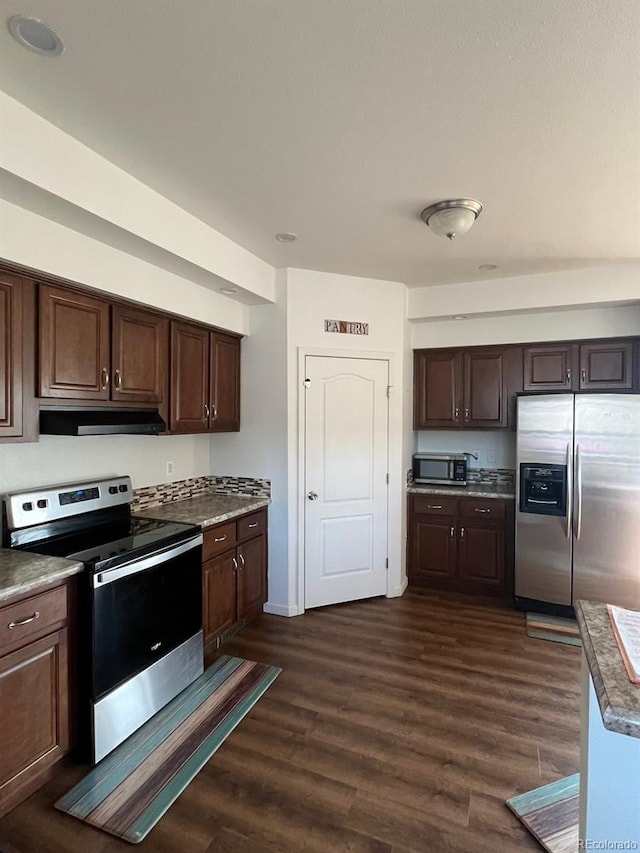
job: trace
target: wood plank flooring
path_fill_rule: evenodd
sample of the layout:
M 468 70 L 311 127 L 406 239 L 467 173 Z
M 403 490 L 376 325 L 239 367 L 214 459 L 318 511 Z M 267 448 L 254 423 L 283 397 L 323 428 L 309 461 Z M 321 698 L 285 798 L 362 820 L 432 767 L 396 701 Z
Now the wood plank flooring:
M 506 798 L 579 771 L 579 648 L 526 637 L 524 616 L 505 603 L 425 590 L 410 590 L 401 599 L 377 599 L 325 608 L 291 619 L 263 615 L 224 645 L 222 652 L 284 667 L 280 677 L 138 848 L 143 853 L 247 853 L 255 851 L 367 851 L 371 853 L 518 853 L 541 850 L 505 805 Z M 53 801 L 80 779 L 86 769 L 67 761 L 55 778 L 0 821 L 0 850 L 4 853 L 109 853 L 134 848 L 53 809 Z

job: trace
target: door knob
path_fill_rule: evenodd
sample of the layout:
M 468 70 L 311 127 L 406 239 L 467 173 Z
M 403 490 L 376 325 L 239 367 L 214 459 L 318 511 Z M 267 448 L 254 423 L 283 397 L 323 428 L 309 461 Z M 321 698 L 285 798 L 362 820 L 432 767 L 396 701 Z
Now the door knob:
M 308 499 L 311 500 L 316 500 L 318 496 L 316 492 L 315 491 L 312 491 L 308 492 Z

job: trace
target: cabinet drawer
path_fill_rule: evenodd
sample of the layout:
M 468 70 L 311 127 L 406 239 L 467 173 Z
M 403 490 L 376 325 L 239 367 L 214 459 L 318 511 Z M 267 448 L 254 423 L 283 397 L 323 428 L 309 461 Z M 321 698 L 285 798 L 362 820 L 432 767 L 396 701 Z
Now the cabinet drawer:
M 465 518 L 473 518 L 477 520 L 486 519 L 486 520 L 497 519 L 504 519 L 505 515 L 505 505 L 502 500 L 494 499 L 471 499 L 465 498 L 460 501 L 460 515 Z
M 236 541 L 236 521 L 230 521 L 219 525 L 210 530 L 204 532 L 203 543 L 203 553 L 202 558 L 204 562 L 215 556 L 235 547 Z
M 457 515 L 457 509 L 458 499 L 451 497 L 445 497 L 438 495 L 429 496 L 425 495 L 413 495 L 413 509 L 414 513 L 453 516 Z
M 239 541 L 258 535 L 266 533 L 267 523 L 267 518 L 266 511 L 262 510 L 240 518 L 237 521 L 237 537 Z
M 67 621 L 67 586 L 62 586 L 9 605 L 0 609 L 0 653 L 9 648 L 22 645 L 33 637 L 42 635 L 55 627 L 60 627 Z

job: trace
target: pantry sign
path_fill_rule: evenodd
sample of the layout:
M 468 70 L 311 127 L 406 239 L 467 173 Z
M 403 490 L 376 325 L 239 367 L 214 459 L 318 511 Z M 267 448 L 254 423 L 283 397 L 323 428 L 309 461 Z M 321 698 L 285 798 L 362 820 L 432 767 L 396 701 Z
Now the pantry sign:
M 344 334 L 369 335 L 369 323 L 350 321 L 325 319 L 324 324 L 324 331 L 327 332 Z

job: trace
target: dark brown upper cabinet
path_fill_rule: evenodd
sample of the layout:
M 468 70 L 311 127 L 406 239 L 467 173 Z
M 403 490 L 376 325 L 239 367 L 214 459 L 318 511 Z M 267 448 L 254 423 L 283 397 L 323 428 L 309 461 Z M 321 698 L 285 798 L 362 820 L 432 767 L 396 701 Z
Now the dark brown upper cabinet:
M 111 400 L 138 402 L 160 403 L 164 400 L 167 380 L 168 356 L 169 322 L 167 318 L 129 306 L 116 304 L 112 309 Z
M 110 396 L 110 340 L 109 303 L 91 296 L 47 285 L 41 285 L 39 309 L 39 396 L 46 398 L 80 399 L 106 401 Z
M 0 441 L 12 443 L 37 440 L 37 425 L 35 391 L 35 284 L 30 280 L 0 269 Z
M 579 362 L 580 366 L 579 381 L 579 389 L 584 390 L 631 390 L 633 386 L 633 343 L 629 341 L 609 341 L 601 343 L 594 342 L 580 345 L 579 350 Z
M 3 273 L 0 277 L 0 438 L 22 436 L 23 416 L 22 399 L 23 377 L 22 338 L 24 297 L 21 278 Z
M 638 378 L 634 376 L 634 341 L 628 339 L 612 340 L 564 342 L 524 347 L 524 391 L 557 392 L 631 390 L 638 385 Z
M 162 404 L 166 394 L 168 355 L 168 320 L 160 315 L 123 304 L 109 302 L 86 294 L 47 285 L 40 285 L 39 339 L 39 397 L 47 398 Z
M 170 429 L 174 432 L 190 433 L 198 432 L 237 431 L 240 427 L 240 338 L 217 332 L 192 324 L 173 321 L 171 325 L 171 390 Z
M 561 343 L 528 347 L 524 348 L 524 391 L 571 391 L 573 387 L 574 375 L 574 349 L 572 345 Z
M 510 424 L 509 396 L 520 390 L 522 378 L 521 350 L 517 348 L 484 347 L 455 350 L 417 350 L 414 354 L 414 429 L 506 429 Z

